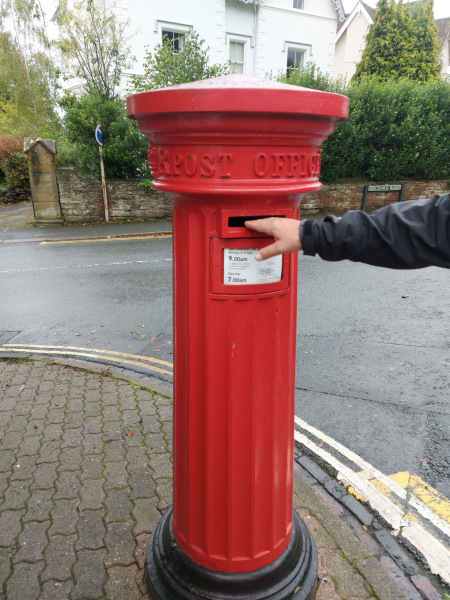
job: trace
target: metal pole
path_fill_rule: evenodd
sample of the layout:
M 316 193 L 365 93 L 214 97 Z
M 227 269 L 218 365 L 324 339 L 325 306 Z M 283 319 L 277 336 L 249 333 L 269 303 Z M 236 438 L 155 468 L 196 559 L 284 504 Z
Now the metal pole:
M 361 210 L 365 212 L 366 206 L 367 197 L 368 187 L 370 186 L 366 185 L 364 187 L 362 202 L 361 206 Z
M 104 169 L 104 165 L 102 153 L 102 146 L 100 145 L 99 144 L 100 163 L 102 183 L 103 195 L 104 210 L 105 218 L 105 222 L 108 223 L 109 221 L 109 217 L 107 197 L 106 186 L 105 176 Z

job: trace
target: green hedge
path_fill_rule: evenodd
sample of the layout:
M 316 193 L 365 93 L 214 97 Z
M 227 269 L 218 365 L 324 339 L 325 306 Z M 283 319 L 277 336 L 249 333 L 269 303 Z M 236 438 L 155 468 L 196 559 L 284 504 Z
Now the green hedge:
M 377 181 L 411 179 L 441 179 L 450 177 L 450 82 L 441 80 L 425 83 L 406 79 L 381 82 L 372 77 L 349 83 L 331 80 L 322 74 L 310 64 L 292 77 L 283 76 L 278 79 L 288 83 L 345 94 L 350 98 L 349 120 L 338 124 L 336 131 L 323 145 L 322 180 L 327 181 L 350 178 L 368 179 Z

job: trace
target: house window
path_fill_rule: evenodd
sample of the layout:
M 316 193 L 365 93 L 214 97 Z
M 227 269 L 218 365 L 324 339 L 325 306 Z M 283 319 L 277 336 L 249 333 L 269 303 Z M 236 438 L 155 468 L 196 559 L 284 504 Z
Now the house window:
M 230 73 L 244 73 L 244 48 L 245 44 L 241 42 L 230 41 Z
M 304 59 L 305 51 L 293 48 L 288 48 L 287 53 L 287 75 L 291 69 L 297 69 L 304 64 Z
M 293 8 L 298 9 L 304 9 L 304 0 L 293 0 Z
M 174 53 L 179 53 L 183 46 L 184 36 L 183 33 L 162 29 L 162 36 L 163 40 L 166 39 L 170 40 L 173 48 Z

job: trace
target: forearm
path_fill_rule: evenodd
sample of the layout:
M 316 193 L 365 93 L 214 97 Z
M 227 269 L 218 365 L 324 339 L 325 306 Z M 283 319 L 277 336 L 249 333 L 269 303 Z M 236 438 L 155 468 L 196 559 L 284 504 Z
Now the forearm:
M 435 196 L 429 200 L 421 200 L 390 205 L 369 215 L 361 211 L 350 211 L 341 218 L 329 216 L 322 221 L 304 220 L 301 232 L 301 242 L 304 254 L 309 255 L 318 254 L 323 260 L 332 261 L 347 260 L 396 269 L 415 269 L 430 266 L 450 267 L 450 194 Z

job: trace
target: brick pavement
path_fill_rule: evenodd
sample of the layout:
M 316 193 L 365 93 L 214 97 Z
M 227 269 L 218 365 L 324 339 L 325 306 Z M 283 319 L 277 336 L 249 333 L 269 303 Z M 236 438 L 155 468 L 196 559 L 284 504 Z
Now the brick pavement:
M 0 600 L 146 600 L 150 598 L 144 577 L 146 549 L 150 532 L 172 500 L 172 404 L 170 399 L 130 382 L 110 376 L 109 372 L 95 372 L 38 360 L 0 360 Z M 436 591 L 420 569 L 408 561 L 414 586 L 384 549 L 389 539 L 380 533 L 378 541 L 366 534 L 361 524 L 318 483 L 306 470 L 298 465 L 295 484 L 294 504 L 312 531 L 318 547 L 320 563 L 317 600 L 368 600 L 373 597 L 382 600 L 437 600 Z M 340 492 L 335 483 L 325 480 L 324 484 L 337 498 Z M 304 456 L 303 464 L 314 472 L 314 468 Z

